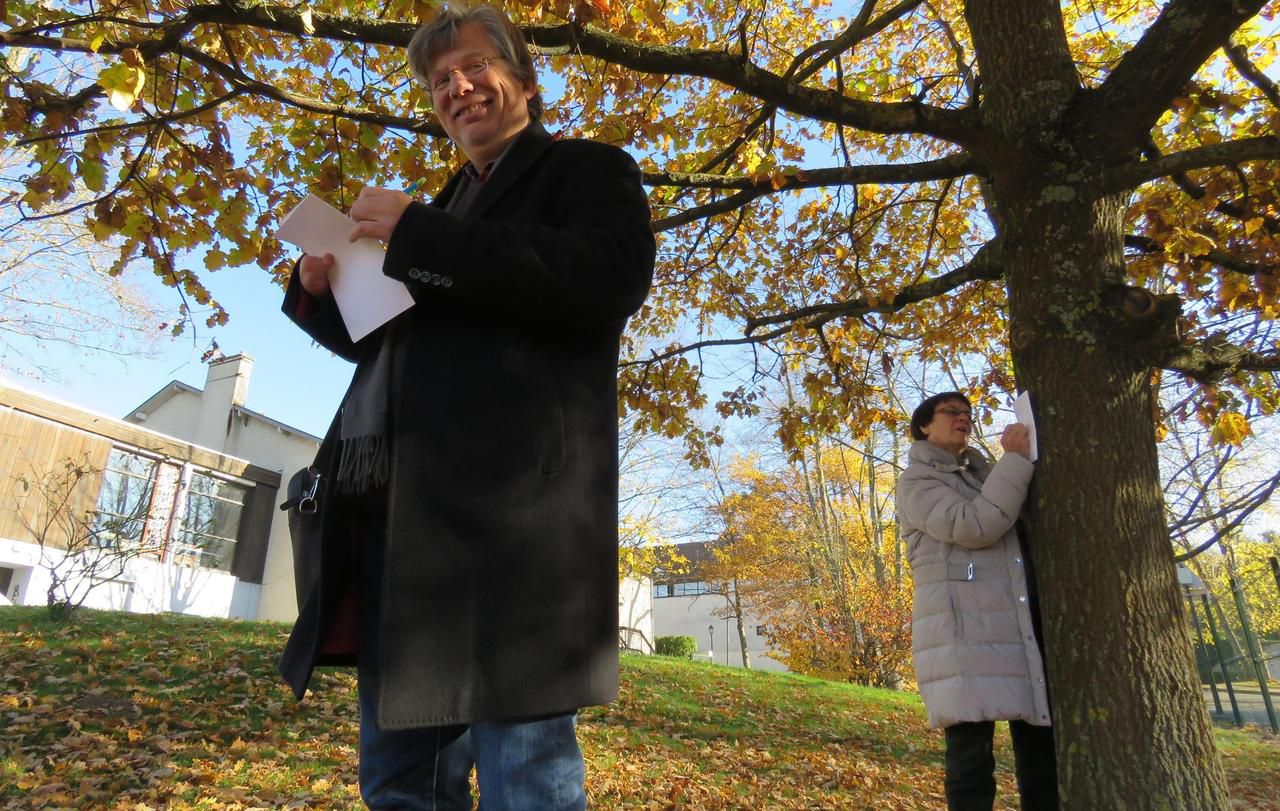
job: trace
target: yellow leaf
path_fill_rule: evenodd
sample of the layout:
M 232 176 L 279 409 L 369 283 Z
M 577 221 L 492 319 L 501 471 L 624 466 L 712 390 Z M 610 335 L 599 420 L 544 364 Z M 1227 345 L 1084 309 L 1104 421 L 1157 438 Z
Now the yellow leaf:
M 97 53 L 101 47 L 106 38 L 105 32 L 104 34 L 100 34 L 92 38 L 90 42 L 90 48 L 92 52 Z
M 1228 444 L 1237 446 L 1241 445 L 1244 439 L 1253 433 L 1246 417 L 1238 412 L 1224 412 L 1219 417 L 1216 423 L 1211 430 L 1210 438 L 1213 444 Z
M 1247 236 L 1252 237 L 1263 225 L 1264 221 L 1262 217 L 1252 218 L 1253 219 L 1246 220 L 1244 224 Z
M 140 68 L 122 63 L 118 63 L 104 69 L 98 76 L 98 84 L 107 92 L 110 104 L 120 111 L 128 111 L 144 87 L 146 73 Z
M 303 11 L 300 16 L 300 20 L 304 31 L 307 35 L 311 35 L 315 33 L 312 11 L 309 7 Z

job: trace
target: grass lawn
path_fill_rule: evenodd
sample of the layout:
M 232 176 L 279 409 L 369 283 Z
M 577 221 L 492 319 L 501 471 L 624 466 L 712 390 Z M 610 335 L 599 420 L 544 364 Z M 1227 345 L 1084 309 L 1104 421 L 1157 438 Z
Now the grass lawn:
M 298 704 L 275 675 L 275 661 L 288 629 L 280 624 L 219 621 L 179 616 L 85 612 L 72 624 L 50 624 L 43 609 L 0 607 L 0 808 L 148 809 L 361 808 L 355 784 L 357 717 L 353 674 L 346 671 L 321 670 L 306 701 Z M 927 729 L 918 696 L 795 676 L 752 672 L 657 657 L 626 656 L 622 663 L 622 696 L 611 706 L 585 709 L 579 722 L 593 809 L 940 809 L 942 734 Z M 1216 731 L 1237 808 L 1280 809 L 1280 741 L 1256 729 Z M 1000 808 L 1017 808 L 1007 731 L 998 737 Z

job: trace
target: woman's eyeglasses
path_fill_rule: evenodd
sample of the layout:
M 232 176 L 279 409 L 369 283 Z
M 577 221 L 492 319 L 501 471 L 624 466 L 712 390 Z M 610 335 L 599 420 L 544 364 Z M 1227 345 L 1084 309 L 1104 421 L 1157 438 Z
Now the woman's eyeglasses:
M 943 407 L 935 410 L 934 415 L 942 414 L 953 417 L 962 416 L 972 420 L 972 414 L 971 410 L 954 407 Z

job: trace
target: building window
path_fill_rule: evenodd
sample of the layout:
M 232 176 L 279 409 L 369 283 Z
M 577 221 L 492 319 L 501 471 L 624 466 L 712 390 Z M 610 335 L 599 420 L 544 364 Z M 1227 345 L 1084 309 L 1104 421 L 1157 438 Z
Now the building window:
M 673 596 L 697 596 L 711 592 L 708 586 L 704 581 L 690 581 L 688 582 L 675 583 L 673 587 Z
M 92 542 L 96 546 L 108 548 L 136 548 L 141 545 L 152 496 L 157 464 L 155 460 L 114 448 L 108 459 L 95 513 Z
M 768 635 L 768 631 L 767 625 L 757 625 L 756 628 L 756 635 L 763 637 Z
M 672 596 L 671 593 L 671 584 L 667 583 L 655 583 L 653 586 L 653 591 L 652 596 L 655 598 L 663 598 Z
M 186 495 L 186 506 L 174 549 L 175 562 L 228 571 L 233 563 L 236 543 L 247 492 L 246 488 L 196 471 L 191 476 Z

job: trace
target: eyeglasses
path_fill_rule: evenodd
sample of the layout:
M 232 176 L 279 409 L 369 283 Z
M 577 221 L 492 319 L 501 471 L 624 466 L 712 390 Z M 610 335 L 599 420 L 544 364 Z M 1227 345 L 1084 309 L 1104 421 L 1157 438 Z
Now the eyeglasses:
M 468 79 L 477 79 L 488 70 L 492 63 L 503 58 L 501 55 L 496 56 L 484 57 L 449 68 L 443 73 L 431 79 L 430 86 L 433 93 L 443 92 L 449 86 L 452 74 L 457 73 L 461 76 Z
M 972 414 L 971 410 L 950 406 L 938 408 L 934 411 L 934 415 L 942 414 L 953 417 L 962 416 L 968 419 L 972 420 Z

